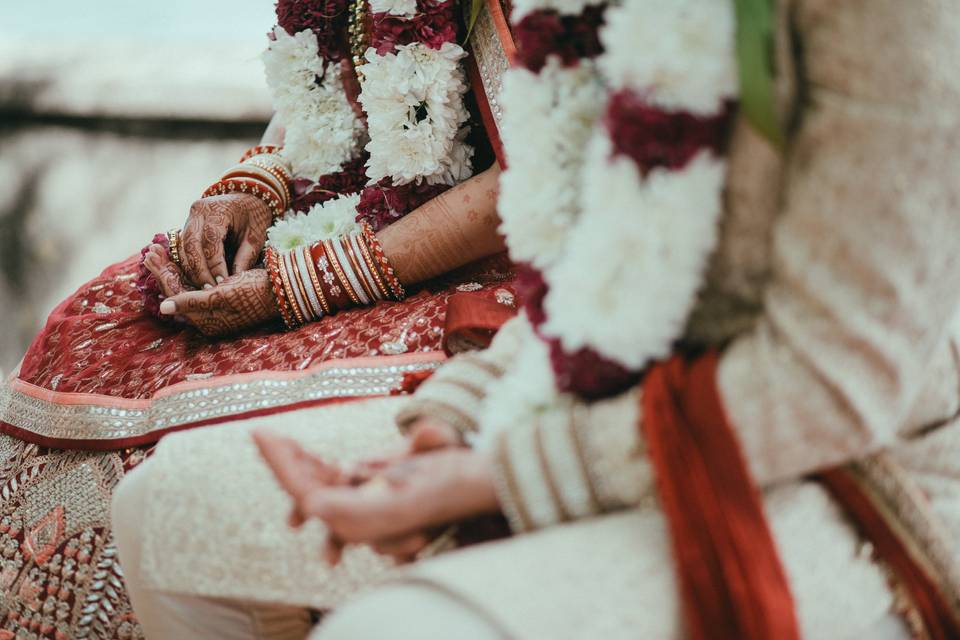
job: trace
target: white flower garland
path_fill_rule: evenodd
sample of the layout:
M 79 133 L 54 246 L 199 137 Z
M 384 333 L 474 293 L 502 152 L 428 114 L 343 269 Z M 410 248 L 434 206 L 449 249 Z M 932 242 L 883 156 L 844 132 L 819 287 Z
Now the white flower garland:
M 501 332 L 515 331 L 519 342 L 511 361 L 511 365 L 500 378 L 489 385 L 480 412 L 480 428 L 469 442 L 472 446 L 483 449 L 495 442 L 497 434 L 517 426 L 533 423 L 541 413 L 556 405 L 560 400 L 549 358 L 549 349 L 546 343 L 537 337 L 526 316 L 522 313 L 509 323 L 517 323 L 517 327 L 502 327 Z
M 358 155 L 365 128 L 351 106 L 343 87 L 340 64 L 329 63 L 319 56 L 317 36 L 311 31 L 305 30 L 291 36 L 281 26 L 273 30 L 274 39 L 262 55 L 267 83 L 272 91 L 274 109 L 285 128 L 284 155 L 292 164 L 294 175 L 314 179 L 322 175 L 339 171 L 344 164 Z
M 570 353 L 586 346 L 634 371 L 643 368 L 650 360 L 667 356 L 675 339 L 680 335 L 695 300 L 707 259 L 716 243 L 725 174 L 725 162 L 703 151 L 681 171 L 656 170 L 643 180 L 634 162 L 623 155 L 610 160 L 612 146 L 606 131 L 599 131 L 591 147 L 583 182 L 583 213 L 569 235 L 577 241 L 570 243 L 561 260 L 543 274 L 550 288 L 544 303 L 548 319 L 543 332 L 560 338 L 564 349 Z
M 366 147 L 370 155 L 367 165 L 367 175 L 373 183 L 390 176 L 395 186 L 423 180 L 431 184 L 441 183 L 451 185 L 470 177 L 472 150 L 462 142 L 463 128 L 469 116 L 462 99 L 467 87 L 460 61 L 468 55 L 459 45 L 447 42 L 438 50 L 419 43 L 398 46 L 395 51 L 381 56 L 372 48 L 368 49 L 363 70 L 364 79 L 359 99 L 366 113 L 370 140 Z
M 632 89 L 640 93 L 653 105 L 668 110 L 684 110 L 703 116 L 718 113 L 723 107 L 722 101 L 738 95 L 738 75 L 735 60 L 735 16 L 731 0 L 674 0 L 667 2 L 652 0 L 633 0 L 608 10 L 606 25 L 600 32 L 606 53 L 597 61 L 611 87 Z M 638 43 L 646 43 L 639 50 Z
M 550 290 L 544 302 L 548 320 L 541 331 L 557 338 L 568 353 L 586 347 L 633 370 L 641 369 L 653 359 L 668 355 L 674 341 L 681 335 L 717 239 L 727 162 L 704 150 L 680 170 L 655 169 L 644 177 L 630 157 L 612 155 L 613 148 L 606 125 L 594 120 L 587 153 L 581 170 L 557 171 L 549 151 L 565 145 L 571 130 L 554 126 L 553 135 L 565 139 L 549 140 L 533 115 L 550 120 L 540 105 L 544 93 L 536 86 L 557 74 L 549 65 L 538 79 L 515 72 L 504 85 L 505 126 L 516 126 L 516 132 L 504 131 L 508 141 L 522 131 L 533 138 L 529 149 L 516 142 L 506 149 L 510 170 L 504 174 L 500 210 L 512 255 L 540 266 Z M 635 0 L 609 9 L 600 35 L 606 52 L 596 61 L 612 94 L 629 88 L 661 109 L 686 111 L 703 116 L 717 115 L 737 94 L 733 4 L 727 0 Z M 539 413 L 572 399 L 555 391 L 548 350 L 532 330 L 528 330 L 513 365 L 487 397 L 481 419 L 482 443 L 492 442 L 491 433 L 529 422 Z M 525 201 L 520 188 L 542 192 L 557 188 L 565 195 L 541 202 L 548 217 L 560 209 L 560 224 L 544 227 L 532 199 Z M 556 0 L 541 1 L 536 8 L 553 8 Z M 567 191 L 579 192 L 579 200 L 572 203 Z M 548 228 L 549 240 L 536 237 Z M 584 139 L 583 131 L 577 128 L 577 142 Z
M 278 25 L 262 57 L 276 112 L 285 129 L 283 154 L 291 163 L 295 176 L 312 179 L 342 170 L 344 164 L 357 157 L 369 135 L 366 174 L 372 185 L 388 177 L 394 186 L 424 181 L 430 184 L 454 185 L 472 176 L 473 148 L 465 143 L 469 114 L 462 99 L 468 88 L 461 62 L 468 54 L 456 43 L 445 43 L 438 51 L 419 43 L 398 46 L 394 51 L 381 56 L 371 47 L 366 53 L 359 101 L 367 116 L 366 124 L 357 116 L 343 88 L 340 65 L 320 57 L 317 36 L 309 29 L 291 35 Z M 268 234 L 268 244 L 282 250 L 293 249 L 355 229 L 356 206 L 360 197 L 343 197 L 315 206 L 307 213 L 290 213 L 273 225 Z M 417 13 L 417 0 L 371 0 L 370 11 L 413 20 Z
M 356 208 L 360 198 L 359 194 L 341 196 L 313 206 L 307 213 L 290 212 L 282 219 L 277 221 L 268 231 L 267 245 L 281 251 L 287 251 L 304 246 L 309 246 L 316 242 L 330 239 L 359 230 L 360 226 L 356 221 Z
M 595 123 L 602 109 L 605 96 L 604 87 L 598 82 L 595 65 L 588 60 L 573 68 L 562 68 L 556 58 L 551 58 L 538 75 L 522 68 L 512 69 L 504 75 L 501 101 L 503 106 L 502 139 L 510 167 L 501 175 L 499 208 L 502 222 L 500 229 L 504 233 L 513 260 L 529 262 L 541 269 L 550 265 L 562 251 L 579 210 L 579 177 L 583 163 L 583 149 L 588 142 Z
M 417 11 L 417 4 L 416 0 L 370 0 L 369 5 L 371 13 L 384 13 L 400 17 L 411 18 L 415 16 Z

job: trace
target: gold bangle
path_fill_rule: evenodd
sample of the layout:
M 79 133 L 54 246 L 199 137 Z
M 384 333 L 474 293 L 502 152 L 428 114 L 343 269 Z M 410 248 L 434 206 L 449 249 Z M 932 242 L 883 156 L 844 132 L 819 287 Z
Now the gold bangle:
M 177 266 L 178 268 L 182 268 L 182 265 L 180 255 L 180 243 L 181 229 L 177 228 L 178 229 L 173 229 L 167 232 L 168 244 L 168 251 L 173 261 Z

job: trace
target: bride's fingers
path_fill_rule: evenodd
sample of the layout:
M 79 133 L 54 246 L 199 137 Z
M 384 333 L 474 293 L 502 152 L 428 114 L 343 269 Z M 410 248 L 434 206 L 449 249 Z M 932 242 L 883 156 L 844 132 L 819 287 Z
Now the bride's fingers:
M 165 248 L 157 244 L 153 244 L 144 257 L 144 265 L 156 280 L 163 296 L 168 297 L 178 295 L 185 290 L 182 280 L 181 272 L 173 262 L 167 257 Z
M 169 297 L 161 303 L 160 310 L 163 315 L 172 315 L 178 313 L 189 316 L 192 313 L 202 311 L 210 311 L 212 307 L 212 302 L 211 297 L 213 293 L 210 289 L 202 291 L 188 291 L 182 292 L 174 296 Z

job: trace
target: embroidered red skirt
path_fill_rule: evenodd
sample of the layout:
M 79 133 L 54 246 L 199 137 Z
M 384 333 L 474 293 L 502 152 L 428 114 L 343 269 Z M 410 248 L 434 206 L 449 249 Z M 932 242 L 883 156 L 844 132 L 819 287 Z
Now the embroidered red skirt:
M 423 287 L 403 301 L 346 311 L 289 332 L 271 325 L 228 339 L 208 339 L 189 327 L 162 323 L 144 314 L 141 296 L 136 287 L 137 257 L 113 265 L 58 306 L 16 370 L 0 388 L 0 431 L 42 446 L 94 450 L 117 449 L 148 444 L 171 431 L 346 399 L 384 395 L 399 387 L 405 375 L 435 368 L 445 357 L 442 349 L 448 299 L 458 292 L 469 292 L 489 302 L 513 306 L 510 263 L 502 255 L 459 270 Z

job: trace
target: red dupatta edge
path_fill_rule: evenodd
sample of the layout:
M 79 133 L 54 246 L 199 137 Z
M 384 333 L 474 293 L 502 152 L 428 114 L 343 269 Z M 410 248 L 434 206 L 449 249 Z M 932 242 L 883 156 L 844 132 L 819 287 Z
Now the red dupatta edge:
M 743 640 L 799 640 L 800 636 L 793 600 L 760 499 L 722 405 L 716 385 L 717 353 L 711 352 L 690 364 L 677 357 L 653 367 L 645 380 L 642 397 L 641 428 L 656 475 L 660 499 L 667 518 L 679 580 L 687 630 L 694 640 L 737 638 Z

